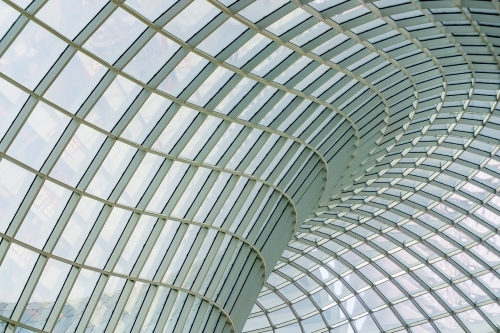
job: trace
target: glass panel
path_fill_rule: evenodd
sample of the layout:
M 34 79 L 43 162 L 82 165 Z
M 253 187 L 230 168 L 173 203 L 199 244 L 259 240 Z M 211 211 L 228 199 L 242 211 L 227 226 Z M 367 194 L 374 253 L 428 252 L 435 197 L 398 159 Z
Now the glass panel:
M 182 241 L 177 249 L 173 258 L 169 265 L 167 270 L 162 280 L 163 283 L 169 284 L 173 284 L 175 281 L 179 272 L 184 264 L 187 257 L 193 246 L 193 244 L 200 230 L 200 226 L 190 225 L 184 236 Z
M 449 316 L 442 319 L 438 320 L 434 322 L 440 332 L 445 333 L 459 333 L 464 332 L 464 331 L 455 320 L 453 317 Z
M 229 114 L 234 108 L 258 82 L 247 78 L 243 78 L 226 96 L 215 108 L 214 111 L 224 114 Z
M 282 309 L 269 313 L 269 316 L 274 325 L 282 324 L 283 323 L 290 320 L 295 319 L 295 315 L 293 313 L 290 308 L 287 307 Z
M 172 165 L 164 179 L 162 181 L 152 198 L 147 207 L 146 210 L 151 211 L 158 213 L 161 213 L 169 200 L 172 194 L 175 190 L 180 181 L 181 181 L 189 166 L 188 164 L 182 163 L 176 161 Z
M 399 303 L 394 306 L 394 307 L 406 323 L 409 324 L 422 320 L 426 319 L 413 304 L 409 301 L 404 301 L 406 302 Z
M 253 58 L 262 50 L 271 43 L 271 40 L 261 34 L 257 34 L 253 37 L 246 43 L 241 47 L 226 60 L 227 63 L 236 67 L 240 68 Z
M 184 41 L 188 40 L 199 31 L 215 17 L 221 12 L 205 0 L 194 0 L 190 5 L 185 8 L 171 21 L 164 27 L 165 30 Z
M 286 15 L 269 26 L 265 29 L 278 36 L 279 36 L 298 25 L 304 21 L 311 16 L 304 9 L 298 8 Z
M 239 12 L 239 14 L 254 23 L 273 12 L 288 2 L 287 0 L 277 0 L 272 2 L 265 0 L 257 0 L 247 7 Z
M 95 200 L 86 197 L 82 197 L 75 209 L 56 245 L 53 251 L 54 255 L 60 256 L 69 260 L 74 260 L 78 254 L 84 242 L 87 237 L 104 205 L 104 204 Z
M 158 95 L 153 93 L 149 97 L 125 129 L 121 136 L 125 139 L 141 144 L 150 133 L 162 116 L 166 113 L 172 102 Z
M 49 259 L 42 273 L 20 320 L 23 323 L 39 329 L 43 328 L 51 312 L 57 298 L 65 281 L 71 267 L 70 265 L 53 259 Z
M 135 56 L 126 66 L 123 71 L 133 76 L 133 77 L 146 83 L 150 81 L 157 73 L 181 47 L 171 40 L 162 35 L 157 32 L 151 39 Z
M 0 71 L 31 90 L 35 88 L 56 61 L 67 45 L 59 39 L 35 23 L 30 21 L 21 32 L 0 59 Z
M 136 170 L 119 199 L 118 203 L 134 207 L 136 206 L 151 182 L 156 173 L 164 161 L 162 157 L 149 153 L 148 152 Z
M 173 149 L 180 138 L 182 137 L 193 121 L 199 114 L 198 112 L 183 106 L 179 110 L 166 127 L 155 142 L 152 148 L 154 149 L 168 154 Z
M 70 120 L 70 118 L 46 104 L 39 102 L 25 123 L 9 148 L 7 152 L 10 156 L 31 167 L 38 170 L 40 169 L 63 133 Z
M 147 18 L 148 20 L 153 21 L 165 12 L 173 5 L 177 2 L 176 1 L 148 0 L 127 0 L 126 5 L 130 7 L 139 13 Z
M 145 283 L 140 282 L 136 282 L 132 291 L 128 299 L 119 321 L 116 328 L 116 331 L 123 332 L 128 332 L 131 330 L 137 316 L 142 307 L 142 302 L 148 291 L 150 285 Z
M 282 46 L 279 48 L 253 69 L 251 73 L 263 77 L 283 61 L 290 55 L 294 52 L 284 46 Z
M 193 53 L 189 53 L 175 68 L 165 79 L 158 87 L 158 89 L 176 97 L 178 97 L 183 90 L 187 87 L 189 83 L 195 79 L 208 62 L 209 61 Z
M 51 85 L 44 95 L 45 98 L 53 102 L 71 113 L 75 114 L 83 103 L 94 89 L 107 71 L 103 65 L 80 52 L 77 52 Z
M 8 130 L 14 120 L 17 116 L 22 107 L 28 98 L 28 94 L 19 89 L 7 81 L 0 78 L 0 141 Z
M 107 2 L 104 0 L 86 1 L 71 3 L 64 0 L 50 0 L 37 12 L 36 17 L 68 38 L 73 40 L 80 32 L 95 16 Z
M 201 191 L 201 189 L 205 183 L 207 179 L 211 173 L 211 169 L 202 168 L 198 168 L 196 173 L 191 180 L 189 184 L 183 192 L 182 196 L 181 196 L 171 214 L 173 216 L 177 217 L 184 218 L 188 210 Z
M 15 244 L 11 244 L 0 267 L 0 281 L 4 281 L 0 285 L 0 315 L 9 318 L 11 315 L 16 305 L 34 266 L 38 258 L 37 254 L 25 248 Z
M 137 151 L 138 150 L 117 140 L 107 155 L 106 158 L 102 164 L 89 185 L 86 190 L 87 193 L 106 199 L 107 199 L 123 174 L 125 170 L 128 166 L 131 160 Z
M 227 82 L 234 74 L 234 73 L 221 67 L 217 67 L 217 68 L 190 97 L 187 101 L 192 103 L 203 107 L 209 102 L 211 98 L 219 92 L 219 91 Z
M 159 317 L 164 309 L 164 305 L 168 296 L 170 296 L 171 289 L 164 287 L 159 287 L 156 293 L 150 308 L 148 312 L 145 320 L 143 324 L 141 332 L 152 333 L 154 330 L 157 323 Z
M 51 233 L 69 198 L 72 192 L 64 188 L 49 181 L 46 181 L 38 193 L 31 207 L 23 221 L 15 237 L 21 241 L 32 246 L 42 249 Z
M 148 257 L 140 275 L 141 278 L 152 280 L 154 277 L 159 266 L 165 255 L 181 223 L 175 221 L 167 220 L 151 252 Z
M 130 274 L 130 272 L 134 266 L 138 257 L 140 254 L 158 218 L 152 216 L 142 215 L 129 239 L 127 244 L 124 249 L 113 271 L 117 273 L 126 274 Z
M 63 307 L 60 315 L 57 320 L 56 324 L 53 331 L 56 332 L 74 332 L 87 305 L 93 292 L 95 286 L 100 276 L 100 274 L 96 272 L 84 269 L 81 269 L 79 274 Z
M 394 314 L 389 308 L 385 308 L 385 309 L 375 312 L 374 315 L 375 318 L 382 328 L 384 330 L 388 330 L 396 328 L 401 326 L 401 324 L 397 318 Z
M 198 251 L 182 284 L 182 288 L 192 288 L 193 284 L 199 273 L 202 266 L 207 258 L 208 253 L 215 244 L 215 238 L 218 234 L 218 231 L 210 229 L 204 239 L 202 244 Z M 227 246 L 224 247 L 224 243 L 219 249 L 219 252 L 224 250 Z
M 105 223 L 84 264 L 98 268 L 103 269 L 116 245 L 117 242 L 126 226 L 132 212 L 126 210 L 114 207 L 112 211 Z
M 206 222 L 207 216 L 212 210 L 215 203 L 221 193 L 226 187 L 231 176 L 229 173 L 220 173 L 219 176 L 203 202 L 201 206 L 193 219 L 195 221 L 202 222 Z
M 265 87 L 252 101 L 238 116 L 238 118 L 248 121 L 262 108 L 277 91 L 277 89 L 270 87 Z
M 109 278 L 105 288 L 99 300 L 87 326 L 87 330 L 90 331 L 103 332 L 107 325 L 117 303 L 125 283 L 127 280 L 117 277 L 113 276 Z
M 92 161 L 102 144 L 105 138 L 104 135 L 85 125 L 80 125 L 80 126 L 69 142 L 64 151 L 56 163 L 50 174 L 50 176 L 71 186 L 76 186 Z
M 1 40 L 11 27 L 14 22 L 18 19 L 19 15 L 16 11 L 16 10 L 11 7 L 5 3 L 4 2 L 0 2 L 0 40 Z
M 197 132 L 193 135 L 191 139 L 181 152 L 179 156 L 188 159 L 194 160 L 210 139 L 215 131 L 216 131 L 222 122 L 223 121 L 219 118 L 208 116 L 205 120 L 203 124 L 198 128 Z
M 460 313 L 456 315 L 464 325 L 472 332 L 485 332 L 492 331 L 492 329 L 479 313 L 474 309 L 473 309 Z M 492 318 L 494 321 L 498 315 L 498 310 L 494 312 Z M 482 308 L 489 307 L 486 306 Z
M 247 137 L 227 164 L 226 168 L 235 170 L 239 164 L 240 164 L 241 160 L 245 157 L 249 150 L 253 147 L 255 143 L 262 134 L 262 131 L 257 129 L 253 129 Z
M 308 65 L 312 62 L 312 59 L 311 59 L 307 57 L 303 56 L 300 58 L 284 71 L 277 77 L 272 81 L 274 81 L 281 84 L 285 84 L 287 82 L 293 77 L 296 75 Z
M 232 18 L 230 18 L 226 21 L 211 34 L 200 43 L 197 48 L 206 53 L 212 56 L 215 56 L 234 41 L 240 35 L 247 30 L 247 27 L 236 20 Z
M 109 63 L 113 64 L 128 48 L 146 28 L 144 24 L 121 8 L 117 8 L 114 12 L 85 43 L 83 47 Z
M 5 232 L 7 229 L 18 208 L 25 196 L 35 176 L 35 175 L 20 167 L 4 159 L 0 161 L 0 181 L 0 232 Z
M 141 87 L 129 80 L 121 76 L 117 76 L 91 110 L 86 117 L 85 120 L 109 132 L 112 130 L 118 121 L 123 115 L 141 90 Z
M 33 1 L 31 0 L 15 0 L 12 2 L 16 4 L 20 7 L 24 9 L 28 7 Z
M 231 124 L 223 135 L 216 144 L 211 150 L 204 162 L 208 164 L 216 165 L 220 159 L 234 141 L 243 128 L 243 125 L 237 124 L 232 122 Z
M 329 30 L 332 30 L 332 28 L 326 24 L 322 22 L 321 22 L 303 32 L 291 40 L 290 42 L 299 46 L 302 46 L 315 38 Z

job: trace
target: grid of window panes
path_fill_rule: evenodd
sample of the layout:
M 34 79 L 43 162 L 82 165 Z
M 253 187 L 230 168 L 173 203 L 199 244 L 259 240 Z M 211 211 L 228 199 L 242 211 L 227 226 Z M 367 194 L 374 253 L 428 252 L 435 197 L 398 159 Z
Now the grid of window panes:
M 496 206 L 500 136 L 499 77 L 500 5 L 496 2 L 439 2 L 407 0 L 237 0 L 126 0 L 0 0 L 0 294 L 0 332 L 222 332 L 241 331 L 250 312 L 244 331 L 355 332 L 408 330 L 414 332 L 498 332 L 497 269 L 500 203 Z M 268 278 L 252 311 L 253 301 Z
M 500 69 L 500 7 L 497 2 L 402 1 L 313 1 L 301 6 L 309 13 L 323 18 L 323 34 L 332 30 L 336 32 L 325 39 L 324 50 L 330 49 L 332 43 L 347 44 L 345 58 L 371 70 L 366 79 L 380 91 L 389 104 L 390 118 L 385 134 L 395 131 L 401 136 L 391 140 L 383 139 L 377 142 L 380 147 L 371 152 L 375 158 L 354 167 L 362 170 L 351 183 L 345 182 L 315 209 L 289 243 L 262 290 L 245 326 L 244 332 L 419 332 L 498 332 L 500 328 L 500 239 L 498 232 L 500 221 L 500 105 Z M 374 49 L 383 51 L 390 59 L 382 59 L 374 53 Z M 409 114 L 397 114 L 408 107 L 411 121 L 401 120 Z M 338 64 L 346 59 L 336 54 Z

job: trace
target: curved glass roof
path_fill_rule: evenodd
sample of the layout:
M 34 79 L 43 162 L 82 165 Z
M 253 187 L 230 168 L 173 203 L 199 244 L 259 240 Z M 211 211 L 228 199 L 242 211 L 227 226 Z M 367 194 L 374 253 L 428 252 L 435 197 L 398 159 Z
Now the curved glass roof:
M 498 1 L 334 0 L 82 0 L 0 0 L 0 332 L 342 332 L 500 332 L 500 239 L 497 232 L 500 224 L 500 5 Z

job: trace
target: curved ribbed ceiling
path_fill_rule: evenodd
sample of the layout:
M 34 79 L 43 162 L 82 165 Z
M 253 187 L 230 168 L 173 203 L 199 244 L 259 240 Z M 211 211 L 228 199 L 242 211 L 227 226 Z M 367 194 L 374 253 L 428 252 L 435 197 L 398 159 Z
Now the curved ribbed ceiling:
M 110 0 L 0 0 L 0 332 L 354 332 L 500 332 L 500 240 L 497 234 L 500 223 L 500 69 L 500 5 L 499 1 L 227 0 Z

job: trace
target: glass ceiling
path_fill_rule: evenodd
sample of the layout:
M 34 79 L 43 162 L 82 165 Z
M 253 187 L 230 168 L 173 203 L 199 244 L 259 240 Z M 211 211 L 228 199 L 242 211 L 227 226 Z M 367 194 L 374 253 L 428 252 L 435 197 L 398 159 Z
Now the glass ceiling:
M 500 5 L 498 1 L 336 0 L 80 0 L 0 0 L 0 333 L 41 332 L 330 332 L 341 333 L 402 332 L 483 333 L 500 331 L 500 109 Z

